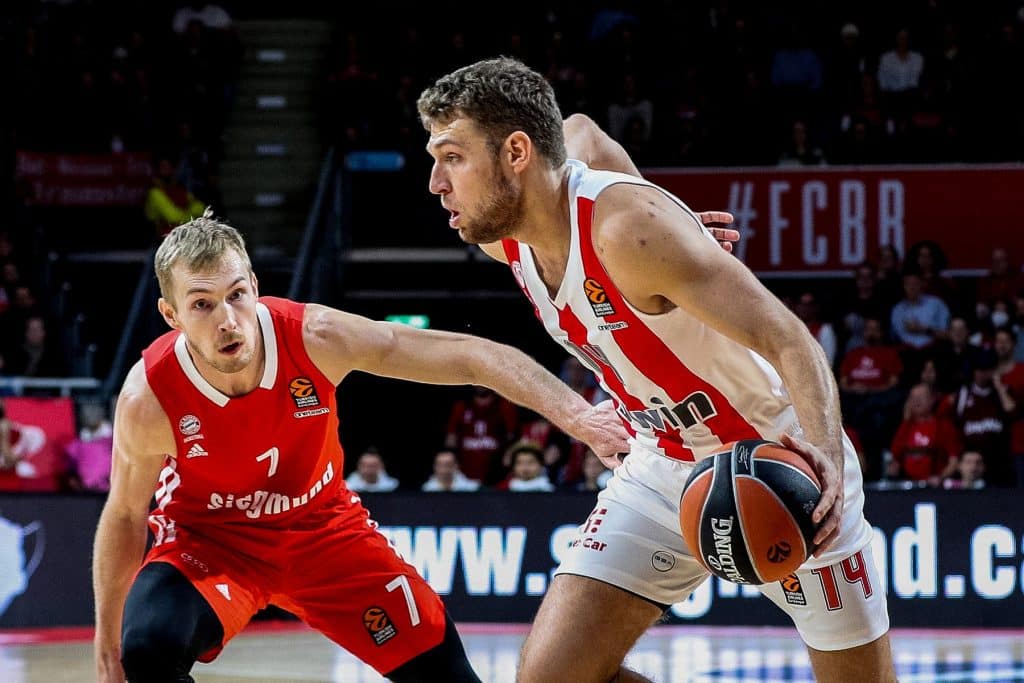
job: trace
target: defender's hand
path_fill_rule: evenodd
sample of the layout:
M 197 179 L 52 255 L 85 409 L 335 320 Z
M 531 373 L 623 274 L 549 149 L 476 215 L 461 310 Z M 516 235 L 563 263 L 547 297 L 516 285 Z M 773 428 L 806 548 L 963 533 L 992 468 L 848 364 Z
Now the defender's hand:
M 704 225 L 720 244 L 724 250 L 731 253 L 733 249 L 733 243 L 740 239 L 740 235 L 737 230 L 725 227 L 734 222 L 734 217 L 731 213 L 720 211 L 706 211 L 696 214 Z
M 618 455 L 628 452 L 628 433 L 624 427 L 621 419 L 614 409 L 614 404 L 612 400 L 606 400 L 596 406 L 592 406 L 578 417 L 580 434 L 587 435 L 583 440 L 599 458 L 606 467 L 613 469 L 622 463 Z

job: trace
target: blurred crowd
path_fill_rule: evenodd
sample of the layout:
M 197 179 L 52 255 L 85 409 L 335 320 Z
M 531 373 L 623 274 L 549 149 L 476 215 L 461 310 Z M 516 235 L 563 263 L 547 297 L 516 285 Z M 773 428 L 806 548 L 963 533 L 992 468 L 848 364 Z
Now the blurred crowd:
M 336 33 L 323 75 L 321 118 L 324 134 L 344 151 L 399 150 L 415 182 L 407 203 L 436 202 L 423 191 L 428 161 L 415 105 L 419 92 L 439 75 L 482 57 L 503 54 L 519 57 L 551 79 L 564 113 L 588 113 L 620 141 L 640 166 L 869 164 L 1024 160 L 1024 5 L 1018 0 L 941 0 L 754 3 L 749 0 L 660 1 L 579 3 L 554 0 L 519 5 L 498 23 L 488 15 L 492 8 L 446 3 L 401 8 L 385 3 L 338 6 L 304 3 L 308 15 L 334 19 Z M 1020 248 L 994 249 L 989 274 L 980 279 L 947 277 L 948 261 L 939 243 L 918 243 L 901 255 L 889 247 L 855 270 L 848 282 L 778 292 L 819 341 L 839 381 L 847 429 L 872 485 L 964 487 L 1024 485 L 1024 339 L 1024 286 Z M 251 6 L 167 0 L 146 4 L 122 0 L 40 0 L 14 4 L 0 22 L 0 47 L 13 66 L 2 74 L 14 105 L 0 109 L 0 155 L 13 166 L 14 150 L 93 155 L 148 152 L 154 177 L 139 216 L 145 215 L 146 244 L 207 204 L 220 205 L 218 176 L 225 126 L 238 82 L 242 48 L 236 21 Z M 394 454 L 369 450 L 350 460 L 354 489 L 600 489 L 608 475 L 596 456 L 537 416 L 525 414 L 479 388 L 454 405 L 428 481 L 386 473 Z M 31 186 L 15 184 L 13 173 L 0 175 L 0 201 L 10 209 L 0 221 L 0 377 L 58 377 L 74 373 L 66 318 L 45 268 L 46 254 L 61 245 L 46 241 L 44 213 L 31 211 Z M 31 431 L 4 417 L 0 431 L 0 475 L 13 472 L 31 440 Z M 578 363 L 567 361 L 561 377 L 594 403 L 605 395 Z M 79 471 L 82 447 L 65 452 L 65 488 L 103 481 L 103 473 Z M 80 405 L 76 417 L 90 444 L 97 420 Z M 107 231 L 84 231 L 83 243 L 102 242 Z M 392 202 L 397 184 L 389 175 L 385 197 Z
M 518 57 L 550 78 L 565 114 L 580 112 L 590 115 L 624 145 L 639 165 L 807 164 L 1016 160 L 1024 159 L 1024 9 L 1019 2 L 968 3 L 962 0 L 865 1 L 758 3 L 739 0 L 702 0 L 695 2 L 525 3 L 497 24 L 482 11 L 463 7 L 451 12 L 411 9 L 397 17 L 384 5 L 351 10 L 353 19 L 338 22 L 338 36 L 326 79 L 327 125 L 344 149 L 397 149 L 416 162 L 423 143 L 414 105 L 419 92 L 437 76 L 482 57 L 500 54 Z

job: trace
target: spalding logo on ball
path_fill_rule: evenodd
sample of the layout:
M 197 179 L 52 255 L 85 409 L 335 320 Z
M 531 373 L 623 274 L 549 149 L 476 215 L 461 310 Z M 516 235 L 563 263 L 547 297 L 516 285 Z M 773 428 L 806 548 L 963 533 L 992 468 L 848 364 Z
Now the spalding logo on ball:
M 697 560 L 716 576 L 741 584 L 762 584 L 781 580 L 796 570 L 813 550 L 812 543 L 815 527 L 810 517 L 820 498 L 821 492 L 819 481 L 808 463 L 798 454 L 775 442 L 763 440 L 744 440 L 732 443 L 696 464 L 684 487 L 680 503 L 680 524 L 685 541 Z

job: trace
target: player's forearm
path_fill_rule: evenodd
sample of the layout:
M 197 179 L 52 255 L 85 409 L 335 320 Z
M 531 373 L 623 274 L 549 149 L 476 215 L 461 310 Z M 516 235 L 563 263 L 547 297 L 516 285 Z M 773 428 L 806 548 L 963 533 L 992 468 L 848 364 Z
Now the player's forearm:
M 841 466 L 842 454 L 842 420 L 838 393 L 834 378 L 824 353 L 808 333 L 801 342 L 786 345 L 778 354 L 776 364 L 792 402 L 804 434 L 803 438 L 821 449 Z
M 106 507 L 101 516 L 95 539 L 93 561 L 93 583 L 96 617 L 97 637 L 119 642 L 123 608 L 134 575 L 141 563 L 146 545 L 146 527 L 144 522 L 127 517 L 121 517 Z
M 475 379 L 474 383 L 490 387 L 506 398 L 543 416 L 564 432 L 581 440 L 586 441 L 579 428 L 577 417 L 591 406 L 587 401 L 533 359 L 521 351 L 505 345 L 490 342 L 476 354 L 472 369 Z

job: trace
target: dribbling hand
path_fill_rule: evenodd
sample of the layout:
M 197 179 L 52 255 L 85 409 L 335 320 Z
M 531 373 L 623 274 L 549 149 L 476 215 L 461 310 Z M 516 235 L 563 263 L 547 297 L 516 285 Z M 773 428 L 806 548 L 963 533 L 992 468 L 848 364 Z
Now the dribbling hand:
M 820 557 L 837 538 L 840 530 L 843 505 L 843 472 L 834 459 L 829 457 L 817 447 L 805 441 L 793 437 L 788 434 L 783 434 L 780 439 L 781 444 L 805 458 L 816 474 L 822 487 L 821 498 L 812 515 L 812 520 L 817 527 L 813 541 L 815 546 L 813 556 Z
M 705 211 L 697 214 L 703 224 L 720 244 L 724 250 L 730 253 L 733 251 L 733 243 L 739 240 L 740 235 L 737 230 L 725 227 L 734 222 L 734 216 L 730 213 L 722 211 Z
M 581 434 L 587 435 L 584 441 L 594 452 L 608 469 L 613 469 L 619 466 L 622 461 L 618 455 L 628 451 L 628 433 L 622 423 L 621 419 L 615 411 L 613 401 L 607 400 L 595 406 L 592 406 L 578 417 Z

